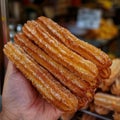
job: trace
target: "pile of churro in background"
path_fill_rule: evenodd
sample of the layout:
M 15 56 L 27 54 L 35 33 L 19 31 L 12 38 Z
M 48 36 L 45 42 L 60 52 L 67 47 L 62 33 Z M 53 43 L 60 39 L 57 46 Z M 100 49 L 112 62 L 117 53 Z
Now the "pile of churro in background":
M 72 120 L 74 120 L 74 118 L 78 120 L 103 120 L 102 118 L 106 119 L 107 118 L 108 118 L 116 120 L 120 120 L 120 59 L 118 58 L 114 58 L 112 61 L 111 70 L 111 74 L 109 78 L 104 80 L 103 80 L 102 84 L 100 84 L 99 88 L 96 92 L 94 98 L 94 100 L 90 103 L 86 109 L 86 112 L 82 111 L 83 112 L 79 112 L 76 114 L 72 113 L 62 116 L 63 120 L 71 120 L 71 118 L 73 118 Z M 87 112 L 89 113 L 86 113 Z
M 103 83 L 99 86 L 100 88 L 100 90 L 96 92 L 95 97 L 94 95 L 94 100 L 90 105 L 89 107 L 91 112 L 96 112 L 98 114 L 102 115 L 106 115 L 110 113 L 113 113 L 113 119 L 116 120 L 120 120 L 120 59 L 116 58 L 112 60 L 111 73 L 110 78 L 103 81 Z M 86 120 L 87 117 L 87 120 L 95 120 L 93 119 L 97 120 L 98 119 L 90 115 L 84 114 L 82 118 L 82 120 Z

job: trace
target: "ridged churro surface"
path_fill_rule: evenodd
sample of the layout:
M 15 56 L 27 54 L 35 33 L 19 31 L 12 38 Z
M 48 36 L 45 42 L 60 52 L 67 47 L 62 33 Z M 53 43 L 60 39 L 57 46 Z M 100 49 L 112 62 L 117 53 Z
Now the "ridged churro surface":
M 111 88 L 111 93 L 115 95 L 120 96 L 120 76 L 117 78 L 116 79 Z
M 76 97 L 68 90 L 58 82 L 55 79 L 51 74 L 42 67 L 40 66 L 29 56 L 17 45 L 11 43 L 7 43 L 9 44 L 5 45 L 4 52 L 7 56 L 17 67 L 17 68 L 21 70 L 22 72 L 32 83 L 43 96 L 44 97 L 50 102 L 56 106 L 60 109 L 64 111 L 74 111 L 76 110 L 78 105 L 78 101 Z
M 72 73 L 66 68 L 60 64 L 59 64 L 55 61 L 49 56 L 41 49 L 33 43 L 22 33 L 19 34 L 17 34 L 14 39 L 16 43 L 22 47 L 29 55 L 33 57 L 33 59 L 35 59 L 39 64 L 43 66 L 55 76 L 60 82 L 74 93 L 78 96 L 80 97 L 80 99 L 85 96 L 87 101 L 93 97 L 93 93 L 94 93 L 90 86 L 91 85 L 84 80 L 81 80 L 80 77 L 75 76 L 73 73 Z
M 96 90 L 102 81 L 104 79 L 109 78 L 111 71 L 110 69 L 111 61 L 107 55 L 99 49 L 87 43 L 80 40 L 73 35 L 67 30 L 51 20 L 44 17 L 40 17 L 36 20 L 27 21 L 24 25 L 21 33 L 17 33 L 14 38 L 15 43 L 8 42 L 4 48 L 4 52 L 8 58 L 12 61 L 23 74 L 31 81 L 34 86 L 46 100 L 57 107 L 61 110 L 67 112 L 75 111 L 78 109 L 85 108 L 92 99 Z
M 120 71 L 120 67 L 117 66 L 120 66 L 120 59 L 117 58 L 112 60 L 112 65 L 110 66 L 111 72 L 110 77 L 109 78 L 104 80 L 100 87 L 103 91 L 108 91 L 110 87 L 115 81 L 119 76 L 120 74 L 119 75 Z M 117 83 L 117 85 L 118 85 L 118 84 Z
M 106 93 L 96 93 L 94 97 L 94 101 L 95 105 L 98 105 L 105 108 L 109 110 L 112 110 L 120 112 L 120 98 L 116 96 L 110 95 Z
M 107 54 L 102 51 L 99 49 L 91 45 L 86 42 L 80 40 L 69 32 L 68 30 L 60 26 L 56 23 L 50 19 L 42 16 L 43 17 L 39 17 L 36 21 L 39 25 L 40 26 L 50 34 L 56 39 L 75 52 L 87 60 L 88 60 L 94 63 L 98 68 L 100 73 L 100 77 L 101 79 L 105 79 L 109 78 L 110 74 L 110 70 L 109 68 L 112 62 L 111 61 Z M 93 67 L 92 71 L 94 69 Z
M 56 38 L 57 38 L 57 40 L 63 43 L 68 47 L 85 58 L 91 61 L 97 65 L 101 70 L 101 68 L 105 68 L 111 65 L 111 61 L 110 59 L 104 52 L 97 48 L 85 42 L 80 40 L 69 32 L 68 30 L 60 26 L 56 23 L 50 19 L 47 18 L 42 16 L 43 17 L 39 17 L 37 21 L 39 21 L 37 22 L 47 30 L 45 31 L 47 31 L 51 34 Z
M 86 60 L 82 57 L 78 55 L 74 52 L 69 49 L 61 43 L 58 41 L 53 37 L 46 31 L 35 21 L 29 21 L 24 25 L 23 30 L 23 31 L 25 34 L 27 36 L 32 40 L 41 48 L 50 56 L 56 61 L 57 61 L 61 64 L 66 67 L 72 72 L 73 72 L 78 76 L 82 78 L 80 79 L 91 81 L 89 82 L 94 82 L 94 81 L 97 77 L 98 73 L 98 70 L 95 64 L 87 60 Z

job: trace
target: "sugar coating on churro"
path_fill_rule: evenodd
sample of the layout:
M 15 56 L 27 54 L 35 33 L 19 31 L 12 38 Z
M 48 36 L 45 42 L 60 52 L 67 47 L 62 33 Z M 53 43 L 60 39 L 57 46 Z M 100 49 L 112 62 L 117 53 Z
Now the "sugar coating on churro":
M 47 101 L 54 105 L 61 110 L 67 112 L 74 111 L 78 109 L 84 108 L 93 98 L 95 92 L 98 87 L 103 79 L 109 78 L 111 71 L 110 69 L 111 61 L 107 55 L 103 52 L 97 48 L 85 42 L 80 40 L 73 35 L 67 30 L 51 20 L 44 17 L 40 17 L 36 20 L 28 21 L 24 25 L 21 33 L 17 33 L 14 38 L 15 43 L 8 42 L 4 48 L 4 52 L 6 55 L 17 67 L 26 77 L 27 79 L 31 81 L 33 85 Z

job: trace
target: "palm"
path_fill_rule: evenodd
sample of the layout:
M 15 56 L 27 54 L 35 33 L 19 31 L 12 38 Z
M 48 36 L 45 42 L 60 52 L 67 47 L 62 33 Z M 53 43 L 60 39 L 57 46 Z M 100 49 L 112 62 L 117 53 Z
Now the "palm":
M 35 120 L 44 120 L 49 118 L 51 120 L 54 118 L 58 119 L 57 118 L 61 113 L 60 111 L 51 105 L 47 103 L 33 87 L 30 82 L 28 82 L 22 74 L 16 69 L 12 63 L 11 62 L 8 66 L 7 74 L 6 74 L 4 87 L 3 92 L 3 96 L 2 94 L 3 100 L 3 108 L 6 109 L 16 115 L 17 114 L 19 113 L 22 114 L 25 120 L 28 119 Z

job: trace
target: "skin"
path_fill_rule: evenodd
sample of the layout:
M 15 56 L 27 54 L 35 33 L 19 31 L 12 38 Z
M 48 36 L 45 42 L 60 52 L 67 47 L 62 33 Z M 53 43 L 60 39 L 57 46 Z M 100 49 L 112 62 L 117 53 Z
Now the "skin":
M 0 120 L 57 120 L 62 114 L 63 113 L 52 105 L 45 101 L 41 96 L 33 87 L 31 84 L 14 65 L 10 62 L 8 64 L 7 71 L 5 76 L 5 80 L 4 85 L 2 96 L 2 111 L 0 114 Z

